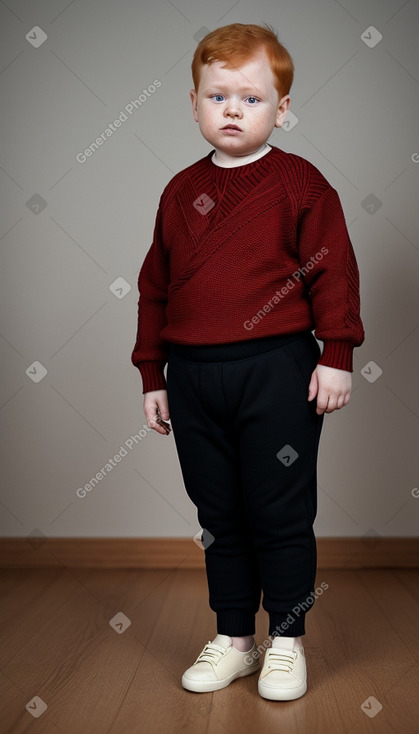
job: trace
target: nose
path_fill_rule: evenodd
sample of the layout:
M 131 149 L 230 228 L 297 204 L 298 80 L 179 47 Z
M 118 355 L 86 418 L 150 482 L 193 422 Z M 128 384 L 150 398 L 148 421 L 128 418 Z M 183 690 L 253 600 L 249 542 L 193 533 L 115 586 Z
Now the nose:
M 242 118 L 242 113 L 241 108 L 238 99 L 234 96 L 232 96 L 227 99 L 227 102 L 225 106 L 224 115 L 228 117 L 237 117 Z

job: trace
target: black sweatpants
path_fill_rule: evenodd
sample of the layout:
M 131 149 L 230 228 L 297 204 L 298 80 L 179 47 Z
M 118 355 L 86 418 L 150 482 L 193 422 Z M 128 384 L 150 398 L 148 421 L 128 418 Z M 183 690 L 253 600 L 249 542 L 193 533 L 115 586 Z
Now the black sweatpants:
M 196 506 L 204 546 L 210 608 L 217 614 L 217 632 L 235 637 L 255 634 L 255 619 L 263 590 L 263 607 L 269 614 L 269 635 L 300 636 L 305 634 L 305 614 L 313 606 L 317 556 L 313 525 L 317 512 L 317 456 L 323 417 L 316 414 L 316 399 L 308 403 L 308 386 L 321 352 L 312 331 L 220 345 L 170 345 L 167 370 L 167 392 L 172 428 L 186 492 Z

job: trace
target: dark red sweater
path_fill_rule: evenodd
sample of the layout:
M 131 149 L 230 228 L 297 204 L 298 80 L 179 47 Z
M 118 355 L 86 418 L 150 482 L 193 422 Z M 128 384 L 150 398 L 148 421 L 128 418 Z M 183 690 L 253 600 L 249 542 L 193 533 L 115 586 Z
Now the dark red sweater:
M 364 341 L 364 329 L 360 318 L 359 273 L 338 194 L 314 165 L 301 157 L 274 147 L 258 160 L 233 168 L 219 167 L 210 160 L 215 150 L 174 176 L 162 193 L 156 218 L 153 241 L 139 273 L 138 331 L 132 361 L 142 375 L 143 392 L 166 388 L 164 369 L 168 355 L 168 342 L 187 344 L 213 344 L 234 342 L 311 329 L 325 345 L 318 363 L 352 372 L 352 350 Z

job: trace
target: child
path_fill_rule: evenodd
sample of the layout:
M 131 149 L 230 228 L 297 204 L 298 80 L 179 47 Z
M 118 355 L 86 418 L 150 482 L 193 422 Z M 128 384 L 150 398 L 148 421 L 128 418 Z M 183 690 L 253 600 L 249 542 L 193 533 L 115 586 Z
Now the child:
M 255 619 L 263 589 L 263 607 L 268 613 L 272 645 L 267 650 L 258 682 L 259 695 L 270 700 L 295 700 L 306 692 L 306 667 L 302 637 L 305 633 L 305 614 L 313 606 L 317 556 L 313 525 L 317 511 L 316 461 L 324 414 L 342 408 L 350 399 L 353 348 L 362 344 L 365 332 L 360 318 L 359 274 L 338 194 L 311 162 L 266 143 L 275 127 L 282 126 L 287 114 L 294 69 L 292 59 L 271 28 L 233 23 L 209 33 L 197 46 L 192 63 L 194 89 L 190 91 L 194 117 L 203 136 L 213 147 L 210 153 L 174 176 L 161 194 L 152 243 L 139 273 L 138 333 L 131 360 L 142 376 L 146 422 L 164 436 L 170 432 L 170 418 L 186 492 L 197 508 L 205 554 L 210 608 L 217 614 L 217 633 L 182 677 L 182 687 L 195 692 L 219 691 L 236 678 L 254 673 L 262 667 L 254 641 Z M 315 336 L 325 344 L 322 353 Z M 167 361 L 167 383 L 163 371 Z

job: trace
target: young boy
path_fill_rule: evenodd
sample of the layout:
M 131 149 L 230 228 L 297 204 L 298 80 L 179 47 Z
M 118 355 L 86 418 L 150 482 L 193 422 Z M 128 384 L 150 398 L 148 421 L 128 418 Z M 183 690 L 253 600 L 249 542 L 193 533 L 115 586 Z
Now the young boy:
M 365 332 L 360 318 L 359 274 L 338 194 L 311 162 L 266 143 L 274 128 L 283 125 L 289 106 L 294 67 L 290 56 L 270 27 L 234 24 L 211 31 L 197 46 L 192 63 L 194 89 L 190 92 L 194 118 L 212 149 L 210 153 L 173 177 L 161 194 L 152 243 L 139 273 L 138 333 L 131 359 L 142 375 L 145 419 L 157 432 L 166 435 L 172 426 L 186 492 L 197 508 L 203 536 L 210 608 L 217 614 L 217 633 L 182 677 L 182 687 L 195 692 L 215 691 L 262 668 L 253 635 L 262 591 L 272 645 L 267 649 L 257 688 L 262 697 L 273 700 L 293 700 L 303 695 L 307 688 L 304 650 L 305 614 L 313 606 L 317 556 L 313 525 L 317 511 L 316 463 L 324 414 L 342 408 L 350 399 L 353 348 L 362 344 Z M 315 336 L 325 344 L 322 353 Z M 167 361 L 167 383 L 163 371 Z

